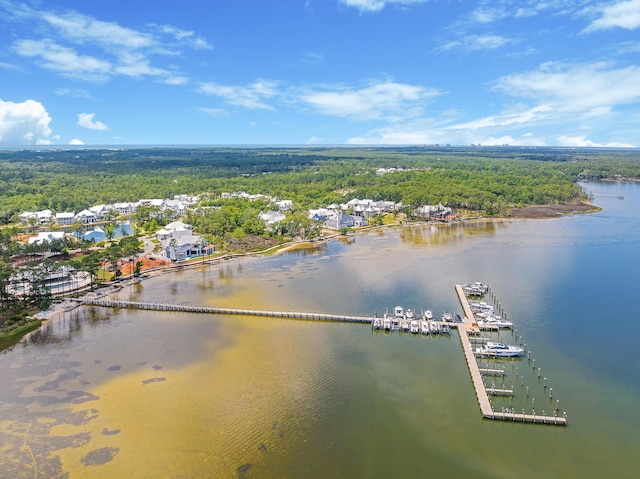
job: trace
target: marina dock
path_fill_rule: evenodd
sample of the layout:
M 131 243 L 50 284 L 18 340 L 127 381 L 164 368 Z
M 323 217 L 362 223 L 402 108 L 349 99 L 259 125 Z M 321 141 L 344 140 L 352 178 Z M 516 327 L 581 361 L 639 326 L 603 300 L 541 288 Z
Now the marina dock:
M 567 426 L 567 421 L 565 417 L 549 416 L 544 416 L 522 413 L 522 414 L 507 412 L 494 412 L 489 399 L 489 395 L 482 378 L 482 372 L 478 365 L 469 337 L 469 332 L 475 333 L 473 326 L 475 319 L 473 312 L 465 294 L 462 285 L 457 284 L 455 288 L 464 312 L 463 324 L 458 327 L 458 331 L 461 343 L 481 411 L 484 418 L 489 419 L 519 422 Z M 492 389 L 493 392 L 501 391 L 505 392 L 508 390 L 500 390 Z M 513 395 L 513 390 L 509 392 Z M 490 370 L 482 370 L 486 372 Z
M 515 391 L 508 389 L 497 389 L 493 387 L 488 388 L 484 385 L 483 376 L 504 376 L 505 372 L 501 369 L 485 369 L 479 367 L 472 342 L 480 342 L 486 339 L 478 336 L 480 332 L 472 309 L 467 298 L 462 285 L 457 284 L 455 288 L 464 312 L 464 316 L 461 323 L 446 323 L 453 327 L 457 327 L 459 336 L 480 409 L 484 418 L 497 420 L 566 426 L 567 422 L 566 415 L 564 417 L 528 414 L 523 411 L 522 414 L 508 411 L 497 412 L 493 410 L 489 396 L 513 396 Z M 364 316 L 292 311 L 278 311 L 226 308 L 173 303 L 151 302 L 142 302 L 86 297 L 76 301 L 82 304 L 112 308 L 123 308 L 147 310 L 229 315 L 238 315 L 306 320 L 372 324 L 377 316 Z

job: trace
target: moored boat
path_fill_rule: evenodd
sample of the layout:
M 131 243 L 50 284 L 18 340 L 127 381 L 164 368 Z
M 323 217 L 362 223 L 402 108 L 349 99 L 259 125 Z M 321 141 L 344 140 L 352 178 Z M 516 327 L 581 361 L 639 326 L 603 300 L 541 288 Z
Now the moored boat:
M 402 306 L 399 305 L 394 308 L 394 316 L 397 318 L 403 318 L 404 316 L 404 310 Z
M 515 346 L 507 345 L 503 343 L 492 342 L 488 342 L 475 350 L 476 354 L 483 356 L 498 357 L 512 357 L 521 356 L 524 354 L 524 350 L 522 348 Z
M 373 322 L 372 320 L 372 325 L 373 329 L 381 329 L 382 327 L 382 322 L 381 318 L 374 318 Z
M 425 320 L 424 319 L 421 323 L 421 332 L 424 334 L 430 334 L 430 332 L 429 321 Z
M 419 321 L 415 320 L 413 320 L 412 322 L 411 320 L 410 331 L 410 332 L 416 334 L 420 332 L 420 330 Z
M 428 310 L 423 311 L 423 319 L 427 321 L 432 320 L 433 318 L 433 314 L 431 310 L 427 309 Z

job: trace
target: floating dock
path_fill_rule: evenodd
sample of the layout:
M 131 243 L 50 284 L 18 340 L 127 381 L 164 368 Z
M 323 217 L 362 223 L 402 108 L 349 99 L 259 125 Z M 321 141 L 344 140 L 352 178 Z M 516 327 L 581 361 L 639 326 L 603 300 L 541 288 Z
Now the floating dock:
M 459 336 L 471 377 L 481 411 L 484 418 L 489 419 L 529 423 L 545 424 L 563 426 L 567 426 L 567 421 L 566 417 L 549 416 L 542 416 L 531 414 L 521 414 L 506 412 L 494 412 L 489 399 L 489 395 L 482 379 L 482 373 L 479 367 L 474 354 L 469 337 L 469 332 L 475 333 L 473 326 L 475 322 L 474 316 L 463 289 L 462 285 L 457 284 L 455 288 L 464 311 L 463 323 L 458 328 Z M 493 393 L 499 391 L 503 392 L 503 390 L 492 389 Z M 512 395 L 514 391 L 510 391 Z

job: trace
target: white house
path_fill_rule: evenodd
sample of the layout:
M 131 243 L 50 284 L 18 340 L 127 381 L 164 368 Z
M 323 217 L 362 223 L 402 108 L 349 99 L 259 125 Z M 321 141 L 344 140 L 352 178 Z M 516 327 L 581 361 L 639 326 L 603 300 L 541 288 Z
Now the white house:
M 55 218 L 56 223 L 59 225 L 72 225 L 75 221 L 75 212 L 62 212 L 60 213 L 56 213 Z
M 97 221 L 97 217 L 94 213 L 89 210 L 86 209 L 82 211 L 75 215 L 75 219 L 79 221 L 83 224 L 89 224 L 94 223 Z
M 293 204 L 292 200 L 279 200 L 281 201 L 276 201 L 275 203 L 278 207 L 279 211 L 282 212 L 287 211 L 293 209 Z
M 88 209 L 90 212 L 94 214 L 97 220 L 101 220 L 105 218 L 107 216 L 108 212 L 112 210 L 112 207 L 109 206 L 104 204 L 99 205 L 93 206 Z
M 279 211 L 271 211 L 259 214 L 259 218 L 264 222 L 266 227 L 271 227 L 271 226 L 284 220 L 287 217 Z
M 176 221 L 167 225 L 162 229 L 157 232 L 157 239 L 161 242 L 164 253 L 170 259 L 174 261 L 178 261 L 211 253 L 216 250 L 214 246 L 209 246 L 204 237 L 198 235 L 194 235 L 192 231 L 192 226 L 179 221 Z
M 119 215 L 129 215 L 135 213 L 135 208 L 136 210 L 135 204 L 130 202 L 125 202 L 121 203 L 114 203 L 113 206 L 114 209 L 117 210 Z
M 41 224 L 41 225 L 51 223 L 54 217 L 52 211 L 47 209 L 48 210 L 43 210 L 35 212 L 31 212 L 27 211 L 23 212 L 20 216 L 22 222 L 27 223 L 32 218 L 36 219 L 36 223 Z
M 28 244 L 34 244 L 41 245 L 56 240 L 62 240 L 65 236 L 65 232 L 59 231 L 61 232 L 41 232 L 35 237 L 30 237 L 28 240 Z

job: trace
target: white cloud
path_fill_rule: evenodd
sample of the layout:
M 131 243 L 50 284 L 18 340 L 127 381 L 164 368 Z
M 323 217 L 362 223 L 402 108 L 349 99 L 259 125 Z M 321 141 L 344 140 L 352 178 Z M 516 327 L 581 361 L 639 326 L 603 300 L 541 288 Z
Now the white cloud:
M 59 15 L 48 12 L 43 12 L 41 18 L 51 26 L 59 30 L 66 38 L 75 40 L 82 43 L 87 42 L 95 42 L 104 46 L 110 47 L 124 47 L 134 49 L 138 49 L 148 47 L 155 45 L 155 41 L 151 35 L 120 26 L 116 23 L 97 20 L 89 16 L 73 13 Z
M 579 112 L 586 114 L 601 114 L 607 112 L 616 105 L 629 104 L 640 101 L 640 66 L 634 65 L 618 69 L 605 61 L 591 64 L 576 64 L 548 63 L 541 65 L 538 70 L 519 74 L 508 75 L 499 79 L 494 88 L 508 95 L 533 99 L 540 103 L 550 104 L 558 113 Z
M 3 14 L 14 21 L 27 23 L 31 32 L 43 34 L 44 38 L 17 39 L 12 47 L 20 55 L 40 61 L 40 66 L 57 72 L 65 76 L 92 82 L 102 82 L 118 75 L 136 78 L 150 77 L 167 84 L 180 85 L 187 83 L 185 76 L 176 71 L 175 67 L 162 68 L 152 64 L 151 56 L 181 56 L 180 47 L 196 49 L 212 49 L 206 40 L 189 31 L 168 25 L 161 26 L 151 25 L 144 31 L 127 28 L 115 22 L 108 22 L 75 12 L 60 13 L 33 9 L 26 5 L 14 3 L 10 0 L 3 0 L 0 6 L 6 10 Z
M 226 110 L 218 108 L 201 107 L 197 107 L 196 110 L 207 115 L 215 117 L 221 117 L 226 116 L 229 114 Z
M 372 83 L 365 87 L 359 89 L 344 87 L 333 87 L 329 90 L 307 90 L 300 95 L 300 100 L 324 114 L 348 118 L 366 120 L 384 119 L 388 121 L 400 121 L 401 119 L 418 115 L 423 109 L 426 101 L 439 95 L 439 91 L 432 89 L 389 81 L 377 83 Z
M 619 1 L 600 6 L 600 12 L 601 16 L 592 22 L 583 32 L 590 32 L 618 27 L 630 30 L 640 27 L 640 0 L 627 0 L 623 1 Z
M 43 60 L 42 67 L 51 70 L 59 72 L 65 76 L 93 81 L 105 81 L 112 69 L 111 63 L 91 56 L 81 55 L 77 54 L 73 49 L 60 45 L 49 39 L 43 40 L 20 40 L 15 43 L 14 47 L 18 54 L 29 57 L 39 57 Z
M 21 103 L 7 102 L 0 99 L 0 143 L 8 145 L 42 145 L 50 143 L 50 136 L 52 132 L 49 126 L 51 119 L 43 105 L 36 101 L 30 99 Z
M 349 7 L 353 7 L 357 9 L 361 12 L 377 12 L 381 10 L 388 4 L 392 4 L 407 5 L 425 2 L 429 0 L 342 0 L 343 4 Z
M 511 126 L 538 121 L 548 118 L 552 108 L 547 105 L 540 105 L 533 108 L 527 109 L 518 108 L 514 111 L 507 111 L 497 115 L 493 115 L 460 124 L 449 126 L 448 129 L 453 130 L 472 130 L 486 128 Z
M 201 83 L 198 89 L 199 92 L 212 96 L 216 96 L 224 98 L 231 104 L 251 109 L 273 110 L 273 107 L 264 101 L 277 95 L 277 83 L 265 80 L 259 80 L 247 86 L 234 86 L 222 85 L 210 82 L 208 83 Z
M 88 90 L 84 89 L 61 88 L 57 88 L 53 90 L 55 94 L 61 96 L 66 96 L 78 98 L 91 99 L 95 99 Z
M 558 139 L 558 144 L 561 146 L 586 147 L 599 147 L 622 148 L 635 148 L 636 146 L 631 144 L 616 142 L 611 142 L 602 144 L 594 142 L 586 138 L 586 136 L 559 136 Z
M 445 51 L 455 49 L 461 49 L 469 51 L 476 51 L 493 50 L 513 42 L 513 40 L 497 35 L 469 35 L 454 41 L 449 42 L 439 47 L 438 50 Z
M 69 143 L 69 145 L 84 145 L 84 142 L 82 140 L 78 139 L 72 139 Z
M 78 116 L 77 126 L 78 125 L 88 129 L 104 131 L 109 130 L 109 127 L 105 124 L 99 121 L 94 121 L 93 119 L 96 113 L 79 113 Z
M 179 41 L 187 44 L 193 48 L 197 49 L 210 50 L 213 48 L 205 39 L 196 35 L 194 31 L 183 30 L 171 25 L 161 25 L 159 28 L 161 32 L 172 36 Z

